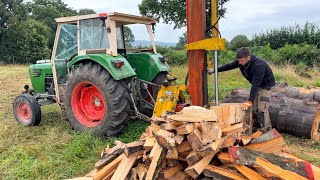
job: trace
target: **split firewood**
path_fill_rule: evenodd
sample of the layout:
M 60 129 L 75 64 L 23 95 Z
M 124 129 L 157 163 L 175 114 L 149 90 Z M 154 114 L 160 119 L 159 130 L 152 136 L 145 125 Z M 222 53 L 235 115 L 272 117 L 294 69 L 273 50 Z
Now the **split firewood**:
M 283 169 L 280 167 L 271 163 L 264 159 L 259 157 L 257 157 L 255 163 L 255 164 L 259 166 L 265 170 L 269 173 L 274 175 L 274 177 L 275 177 L 286 180 L 298 179 L 301 180 L 306 180 L 308 179 L 302 176 L 301 176 L 294 172 L 292 172 L 288 170 Z
M 290 159 L 277 156 L 276 155 L 263 153 L 240 147 L 230 147 L 229 150 L 229 154 L 233 163 L 238 164 L 245 165 L 249 165 L 251 166 L 255 164 L 257 158 L 262 158 L 268 161 L 274 165 L 276 165 L 284 169 L 285 170 L 289 170 L 307 178 L 314 177 L 312 176 L 314 175 L 309 173 L 310 163 L 306 162 L 297 162 L 293 159 Z
M 206 122 L 204 121 L 200 123 L 200 130 L 202 135 L 202 139 L 203 145 L 206 145 L 212 142 L 221 138 L 222 136 L 222 131 L 221 127 L 217 126 L 215 123 L 211 122 Z
M 246 180 L 246 178 L 241 174 L 237 172 L 226 169 L 219 167 L 211 165 L 207 165 L 203 172 L 205 176 L 210 177 L 214 179 L 229 179 L 242 180 Z
M 122 160 L 118 166 L 111 179 L 112 180 L 124 180 L 127 176 L 131 169 L 134 163 L 138 156 L 137 152 L 136 154 L 133 155 L 129 157 L 125 156 L 124 156 Z
M 102 159 L 95 163 L 95 168 L 99 170 L 100 169 L 104 167 L 104 166 L 112 161 L 116 158 L 122 153 L 124 152 L 124 146 L 125 146 L 122 142 L 118 141 L 117 140 L 117 144 L 112 148 L 106 151 L 105 155 L 103 155 Z
M 122 154 L 119 156 L 114 160 L 110 163 L 105 166 L 96 173 L 94 177 L 95 180 L 101 180 L 113 171 L 114 171 L 125 156 L 125 154 Z
M 223 152 L 218 155 L 218 159 L 224 164 L 228 164 L 232 163 L 229 153 L 225 152 Z
M 244 129 L 244 125 L 241 121 L 241 123 L 236 123 L 238 124 L 231 125 L 222 129 L 222 132 L 223 136 L 226 136 L 230 134 L 237 133 L 242 133 L 246 131 L 246 129 Z
M 143 164 L 138 164 L 136 169 L 137 171 L 138 178 L 142 180 L 143 179 L 144 179 L 147 173 L 147 167 Z
M 182 135 L 176 135 L 174 138 L 174 139 L 176 143 L 176 144 L 180 145 L 183 141 L 185 137 Z
M 161 129 L 156 132 L 154 132 L 154 137 L 155 137 L 157 141 L 160 146 L 166 149 L 173 149 L 171 148 L 175 147 L 174 133 L 172 133 L 168 131 Z
M 147 174 L 145 179 L 148 180 L 152 180 L 156 178 L 158 173 L 158 169 L 156 169 L 162 166 L 162 161 L 163 163 L 164 158 L 163 158 L 166 152 L 166 150 L 164 150 L 160 145 L 160 148 L 156 149 L 154 153 L 154 157 L 153 157 L 150 165 L 148 169 Z
M 176 147 L 178 152 L 180 153 L 185 152 L 192 150 L 192 148 L 189 142 L 187 141 L 183 141 L 181 144 Z
M 172 176 L 167 179 L 169 180 L 191 180 L 192 178 L 187 174 L 181 171 L 180 171 L 176 173 Z
M 218 118 L 216 112 L 212 110 L 208 110 L 204 108 L 196 106 L 189 106 L 191 107 L 186 107 L 180 112 L 178 112 L 174 115 L 168 115 L 167 118 L 168 120 L 173 121 L 192 122 L 199 122 L 199 123 L 203 121 L 216 122 Z
M 126 144 L 125 145 L 124 152 L 128 157 L 135 153 L 140 152 L 138 151 L 143 151 L 144 149 L 144 143 L 146 142 L 142 141 L 135 141 L 137 142 L 133 142 Z
M 167 168 L 163 170 L 164 172 L 163 171 L 164 175 L 164 178 L 167 179 L 171 177 L 178 172 L 182 170 L 186 167 L 184 164 L 180 164 L 174 167 L 168 168 Z
M 168 150 L 167 156 L 166 154 L 166 159 L 178 159 L 178 152 L 176 148 L 172 148 L 174 149 Z
M 202 140 L 202 136 L 199 130 L 197 129 L 195 129 L 192 133 L 187 136 L 187 138 L 193 150 L 196 151 L 201 148 L 203 144 Z
M 195 179 L 196 178 L 200 175 L 210 162 L 216 153 L 214 152 L 212 152 L 212 153 L 205 157 L 200 160 L 200 161 L 193 165 L 188 167 L 188 168 L 185 169 L 185 172 L 190 176 Z
M 191 166 L 195 164 L 197 162 L 201 160 L 201 156 L 196 153 L 198 152 L 194 151 L 191 151 L 187 157 L 186 159 L 189 166 Z
M 176 128 L 176 130 L 179 136 L 180 135 L 184 135 L 192 133 L 194 131 L 195 127 L 194 123 L 186 123 L 188 124 L 184 124 Z
M 156 141 L 155 137 L 149 137 L 149 135 L 146 139 L 145 144 L 144 142 L 144 146 L 143 144 L 145 150 L 151 150 L 153 147 Z
M 250 168 L 243 165 L 235 165 L 235 168 L 247 178 L 250 180 L 266 180 L 265 178 L 255 171 L 251 169 Z

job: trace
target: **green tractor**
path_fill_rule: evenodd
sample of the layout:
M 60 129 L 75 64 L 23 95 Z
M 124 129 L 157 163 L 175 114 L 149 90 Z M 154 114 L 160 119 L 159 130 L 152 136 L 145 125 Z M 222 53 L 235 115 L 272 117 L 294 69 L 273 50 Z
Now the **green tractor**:
M 119 134 L 125 126 L 129 118 L 138 118 L 148 120 L 152 114 L 160 84 L 168 84 L 175 79 L 169 79 L 168 72 L 169 68 L 163 56 L 157 53 L 154 40 L 154 32 L 155 19 L 119 13 L 103 13 L 98 14 L 59 18 L 55 20 L 58 23 L 51 60 L 41 60 L 30 66 L 29 71 L 33 89 L 30 89 L 28 85 L 24 86 L 25 92 L 16 98 L 13 105 L 14 114 L 18 123 L 29 126 L 37 126 L 41 120 L 41 106 L 58 102 L 61 108 L 63 118 L 67 119 L 74 130 L 79 131 L 89 130 L 92 134 L 100 136 Z M 126 44 L 124 26 L 132 24 L 142 24 L 147 30 L 150 41 L 150 48 L 140 49 L 130 49 Z

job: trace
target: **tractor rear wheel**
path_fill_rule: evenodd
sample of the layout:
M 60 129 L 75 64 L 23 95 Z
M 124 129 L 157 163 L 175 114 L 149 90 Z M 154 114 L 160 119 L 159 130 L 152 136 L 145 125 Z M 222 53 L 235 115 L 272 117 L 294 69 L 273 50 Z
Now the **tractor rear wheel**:
M 41 120 L 41 109 L 39 104 L 36 98 L 33 96 L 29 94 L 22 94 L 15 98 L 13 105 L 13 111 L 17 122 L 20 124 L 28 126 L 35 126 L 39 124 Z
M 80 66 L 71 72 L 66 84 L 66 96 L 65 103 L 67 116 L 71 125 L 74 130 L 81 132 L 88 130 L 93 134 L 98 136 L 113 135 L 120 133 L 125 126 L 128 118 L 129 104 L 129 93 L 122 84 L 121 81 L 115 81 L 108 71 L 98 64 L 95 64 L 90 62 L 85 64 L 80 64 Z

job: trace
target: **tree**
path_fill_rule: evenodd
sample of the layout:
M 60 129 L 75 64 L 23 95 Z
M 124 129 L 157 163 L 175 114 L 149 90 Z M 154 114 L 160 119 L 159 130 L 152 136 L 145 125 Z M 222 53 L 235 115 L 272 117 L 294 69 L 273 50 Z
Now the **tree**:
M 184 49 L 186 44 L 187 44 L 187 33 L 185 33 L 187 32 L 183 33 L 183 35 L 179 37 L 178 43 L 176 44 L 176 48 L 179 49 Z
M 246 47 L 250 46 L 250 40 L 246 37 L 248 36 L 242 35 L 238 35 L 236 36 L 230 41 L 229 48 L 232 50 L 236 50 L 242 47 Z
M 126 47 L 132 47 L 132 43 L 135 41 L 135 37 L 132 32 L 132 31 L 129 27 L 125 26 L 124 27 L 124 35 L 125 39 Z
M 79 9 L 78 14 L 79 15 L 85 15 L 92 14 L 96 14 L 96 12 L 92 9 L 85 8 L 83 9 Z
M 42 23 L 37 21 L 33 19 L 28 19 L 27 21 L 19 22 L 12 24 L 8 28 L 4 30 L 2 39 L 1 40 L 1 48 L 2 50 L 8 58 L 6 58 L 7 61 L 13 58 L 16 63 L 25 63 L 30 62 L 34 63 L 36 60 L 40 59 L 49 58 L 50 51 L 47 47 L 50 35 L 48 27 Z
M 1 40 L 2 32 L 3 30 L 8 27 L 8 26 L 10 19 L 14 18 L 20 20 L 26 20 L 27 16 L 27 10 L 24 5 L 23 0 L 9 0 L 11 1 L 5 0 L 1 0 L 0 3 L 0 38 Z
M 42 22 L 48 26 L 50 30 L 50 34 L 49 47 L 51 50 L 54 42 L 55 32 L 57 25 L 54 18 L 70 16 L 74 16 L 77 15 L 77 11 L 70 8 L 61 0 L 32 0 L 34 1 L 28 3 L 29 8 L 31 12 L 31 17 L 38 21 Z
M 158 20 L 158 22 L 161 18 L 165 23 L 170 24 L 174 24 L 174 28 L 178 28 L 185 27 L 186 25 L 186 0 L 173 0 L 175 1 L 169 0 L 142 0 L 141 4 L 138 5 L 141 14 L 150 17 L 152 17 Z M 211 27 L 211 0 L 206 0 L 206 1 L 207 27 Z M 218 9 L 219 7 L 218 13 L 220 17 L 223 17 L 226 12 L 226 8 L 220 8 L 224 5 L 223 4 L 230 0 L 218 0 Z

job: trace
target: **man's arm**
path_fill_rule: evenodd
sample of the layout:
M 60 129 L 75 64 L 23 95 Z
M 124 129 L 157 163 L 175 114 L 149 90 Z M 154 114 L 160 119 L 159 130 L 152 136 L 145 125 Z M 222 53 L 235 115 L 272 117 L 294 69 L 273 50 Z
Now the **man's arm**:
M 253 69 L 253 73 L 252 86 L 250 92 L 249 101 L 253 103 L 258 93 L 259 89 L 264 77 L 266 66 L 264 65 L 258 65 L 260 66 L 255 66 Z
M 218 72 L 229 71 L 227 70 L 235 69 L 239 67 L 239 62 L 237 59 L 232 62 L 222 66 L 218 68 Z

